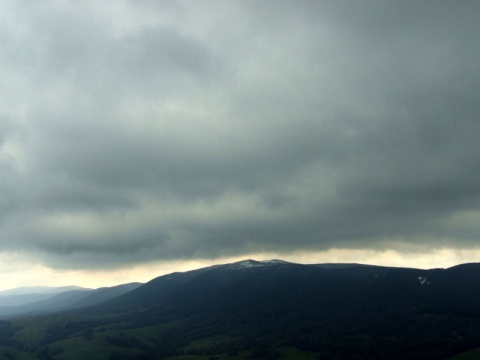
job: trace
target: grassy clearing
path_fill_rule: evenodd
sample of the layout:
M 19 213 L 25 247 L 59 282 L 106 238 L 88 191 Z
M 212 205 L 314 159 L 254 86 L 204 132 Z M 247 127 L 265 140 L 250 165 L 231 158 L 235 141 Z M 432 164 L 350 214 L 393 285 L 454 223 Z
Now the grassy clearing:
M 67 338 L 50 344 L 50 348 L 54 351 L 58 351 L 58 358 L 62 359 L 77 360 L 82 360 L 86 359 L 93 360 L 104 360 L 109 358 L 111 354 L 116 352 L 125 355 L 135 355 L 144 353 L 143 349 L 130 345 L 115 345 L 108 341 L 110 337 L 125 339 L 126 343 L 131 339 L 135 340 L 137 344 L 142 344 L 147 347 L 155 344 L 153 340 L 167 330 L 180 324 L 183 321 L 175 321 L 177 322 L 166 324 L 159 324 L 147 327 L 131 329 L 123 329 L 116 327 L 100 326 L 91 331 L 84 331 L 74 334 Z M 55 325 L 55 321 L 50 321 L 38 328 L 44 328 L 50 325 Z
M 289 348 L 284 348 L 280 349 L 281 353 L 281 355 L 278 360 L 287 360 L 291 359 L 308 360 L 314 360 L 318 359 L 318 355 L 314 353 L 309 352 L 301 351 L 297 349 L 288 347 Z
M 64 315 L 51 315 L 49 316 L 40 316 L 32 318 L 20 318 L 12 321 L 13 326 L 18 329 L 15 334 L 14 339 L 24 344 L 29 347 L 35 347 L 41 344 L 42 340 L 48 332 L 48 329 L 57 324 L 61 324 L 65 323 L 65 320 L 72 321 L 79 318 L 67 317 Z
M 236 354 L 229 354 L 207 355 L 183 355 L 166 358 L 165 360 L 209 360 L 213 359 L 222 360 L 241 360 L 250 359 L 251 352 L 247 352 L 243 352 Z
M 217 346 L 235 339 L 229 336 L 211 336 L 213 337 L 208 337 L 197 340 L 191 342 L 186 346 L 179 350 L 183 351 L 187 353 L 196 352 L 200 352 L 207 349 Z
M 480 359 L 480 349 L 474 349 L 476 350 L 469 351 L 465 353 L 460 354 L 453 357 L 449 358 L 449 360 L 476 360 Z
M 165 360 L 209 360 L 213 359 L 220 360 L 247 360 L 251 359 L 252 351 L 246 351 L 242 352 L 227 354 L 205 355 L 183 355 L 166 358 Z M 282 348 L 278 349 L 281 354 L 278 360 L 289 360 L 293 359 L 300 360 L 314 360 L 318 359 L 317 354 L 308 352 L 301 351 L 294 348 Z
M 103 360 L 108 359 L 111 353 L 116 351 L 123 354 L 130 355 L 135 355 L 142 352 L 135 349 L 114 346 L 107 344 L 103 338 L 95 337 L 91 340 L 87 340 L 81 337 L 74 337 L 69 339 L 63 340 L 52 344 L 53 349 L 54 348 L 60 349 L 59 358 L 73 360 L 82 360 L 86 359 L 93 360 Z

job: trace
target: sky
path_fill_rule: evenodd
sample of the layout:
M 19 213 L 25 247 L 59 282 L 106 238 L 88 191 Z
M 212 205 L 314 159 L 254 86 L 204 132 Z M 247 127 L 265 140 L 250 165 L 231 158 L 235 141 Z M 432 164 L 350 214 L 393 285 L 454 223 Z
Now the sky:
M 35 285 L 80 285 L 92 287 L 149 280 L 161 274 L 247 258 L 261 259 L 278 258 L 301 263 L 348 262 L 428 268 L 480 261 L 480 71 L 478 65 L 480 38 L 480 1 L 390 0 L 241 0 L 170 1 L 130 0 L 81 1 L 69 0 L 2 0 L 0 10 L 0 288 Z

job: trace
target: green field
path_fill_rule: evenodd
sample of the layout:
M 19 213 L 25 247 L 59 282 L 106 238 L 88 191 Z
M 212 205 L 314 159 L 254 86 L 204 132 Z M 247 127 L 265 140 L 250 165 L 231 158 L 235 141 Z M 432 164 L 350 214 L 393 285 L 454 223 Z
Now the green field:
M 92 317 L 76 315 L 52 315 L 46 316 L 18 319 L 11 322 L 2 322 L 2 329 L 5 336 L 4 346 L 0 346 L 0 359 L 32 360 L 36 359 L 59 360 L 99 360 L 146 359 L 148 354 L 154 354 L 161 339 L 185 324 L 185 320 L 178 320 L 167 323 L 135 328 L 129 328 L 129 323 L 108 323 L 94 327 L 89 325 L 91 321 L 98 321 L 98 317 Z M 310 360 L 317 359 L 315 354 L 301 351 L 290 347 L 284 347 L 276 348 L 268 346 L 225 352 L 212 350 L 221 348 L 235 340 L 229 336 L 216 335 L 193 340 L 178 348 L 172 356 L 166 356 L 161 358 L 172 360 L 238 360 L 255 358 L 260 359 L 301 359 Z M 60 338 L 55 341 L 55 335 Z M 151 359 L 156 358 L 152 355 Z

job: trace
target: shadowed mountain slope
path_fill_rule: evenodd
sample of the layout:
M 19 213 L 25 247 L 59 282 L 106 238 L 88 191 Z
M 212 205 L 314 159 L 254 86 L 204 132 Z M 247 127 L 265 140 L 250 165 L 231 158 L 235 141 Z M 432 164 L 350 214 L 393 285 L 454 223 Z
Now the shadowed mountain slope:
M 282 262 L 259 262 L 248 260 L 242 262 L 161 276 L 130 292 L 98 307 L 96 311 L 140 311 L 132 321 L 132 326 L 142 326 L 178 318 L 187 318 L 188 330 L 182 336 L 194 339 L 206 329 L 216 328 L 215 333 L 238 337 L 251 344 L 261 340 L 267 343 L 278 343 L 323 354 L 324 358 L 331 352 L 350 356 L 353 351 L 358 358 L 383 358 L 387 352 L 389 358 L 437 359 L 465 348 L 480 346 L 480 264 L 466 264 L 447 269 L 428 270 L 348 264 L 301 265 Z
M 227 359 L 276 359 L 287 349 L 314 356 L 320 359 L 441 359 L 480 347 L 480 264 L 465 264 L 446 269 L 433 269 L 429 270 L 350 264 L 327 264 L 305 265 L 277 261 L 262 261 L 246 260 L 237 263 L 221 265 L 180 273 L 174 273 L 158 277 L 123 294 L 103 300 L 97 305 L 69 311 L 41 321 L 43 325 L 51 321 L 38 345 L 29 345 L 28 349 L 39 345 L 62 349 L 61 359 L 75 358 L 72 341 L 83 343 L 97 353 L 112 352 L 111 358 L 140 359 L 159 359 L 175 356 L 194 355 L 203 360 L 215 355 Z M 10 334 L 29 326 L 36 326 L 34 319 L 9 328 Z M 95 293 L 88 293 L 75 304 L 94 305 L 89 298 Z M 99 289 L 96 300 L 103 293 Z

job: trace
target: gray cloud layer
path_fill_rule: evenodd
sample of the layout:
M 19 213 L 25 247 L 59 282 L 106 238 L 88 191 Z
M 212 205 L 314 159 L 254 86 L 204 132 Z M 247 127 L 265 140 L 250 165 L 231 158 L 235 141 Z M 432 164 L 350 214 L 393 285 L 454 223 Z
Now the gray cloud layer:
M 479 3 L 468 1 L 263 1 L 180 1 L 34 2 L 26 1 L 2 1 L 0 14 L 0 104 L 0 240 L 3 250 L 32 252 L 54 267 L 99 267 L 157 259 L 208 257 L 266 251 L 281 252 L 338 247 L 363 248 L 394 246 L 388 240 L 465 248 L 477 245 L 480 190 L 480 75 L 477 58 L 480 53 Z

